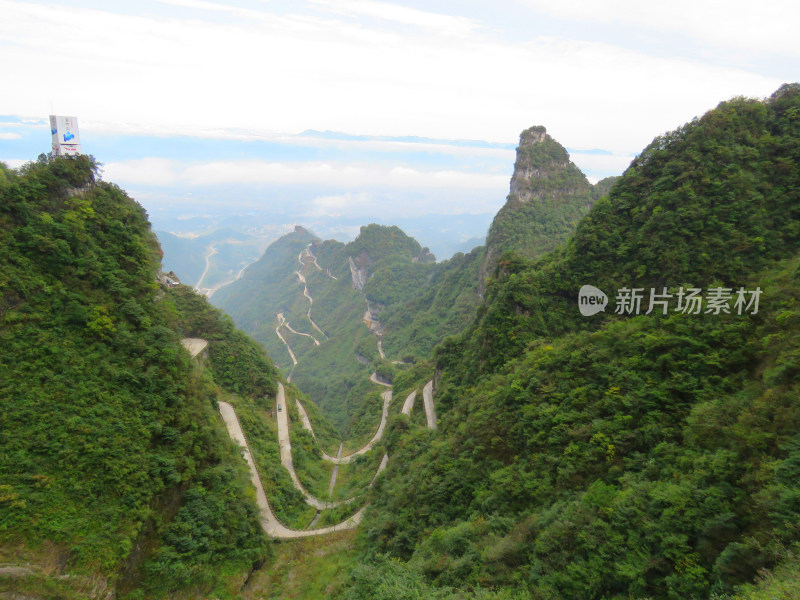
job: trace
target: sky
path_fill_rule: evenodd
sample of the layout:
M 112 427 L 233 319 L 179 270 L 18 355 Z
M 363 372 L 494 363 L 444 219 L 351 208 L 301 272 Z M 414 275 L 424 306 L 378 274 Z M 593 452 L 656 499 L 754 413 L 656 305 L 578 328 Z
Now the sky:
M 103 0 L 27 1 L 0 0 L 0 63 L 4 68 L 0 99 L 0 159 L 14 168 L 49 150 L 48 114 L 78 116 L 83 149 L 104 164 L 104 178 L 123 186 L 147 208 L 155 222 L 168 207 L 211 212 L 241 207 L 272 212 L 287 221 L 313 217 L 383 219 L 432 215 L 493 214 L 504 203 L 520 131 L 543 124 L 592 181 L 620 173 L 655 136 L 675 128 L 733 96 L 767 97 L 783 83 L 800 80 L 800 2 L 779 0 L 750 1 L 674 0 L 668 3 L 625 0 L 409 0 L 402 2 L 363 0 L 138 0 L 134 3 Z

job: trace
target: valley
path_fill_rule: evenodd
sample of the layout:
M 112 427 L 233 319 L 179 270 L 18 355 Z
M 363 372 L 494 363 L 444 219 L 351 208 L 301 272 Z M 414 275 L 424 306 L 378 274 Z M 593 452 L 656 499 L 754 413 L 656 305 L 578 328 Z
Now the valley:
M 306 529 L 291 529 L 280 523 L 272 510 L 244 434 L 237 419 L 234 407 L 227 403 L 220 403 L 220 410 L 232 439 L 242 446 L 251 472 L 251 481 L 256 489 L 263 527 L 267 534 L 280 539 L 290 539 L 328 534 L 357 527 L 363 518 L 364 507 L 342 522 L 319 528 L 315 527 L 322 512 L 353 503 L 354 497 L 336 501 L 318 499 L 306 489 L 295 471 L 289 422 L 289 411 L 284 386 L 279 383 L 275 401 L 275 411 L 281 464 L 289 474 L 293 485 L 302 495 L 305 503 L 318 511 Z M 318 449 L 321 459 L 333 464 L 328 489 L 328 497 L 332 497 L 339 471 L 339 465 L 347 465 L 371 451 L 382 439 L 386 428 L 392 397 L 392 384 L 380 379 L 376 371 L 369 376 L 369 382 L 389 389 L 381 393 L 382 405 L 379 424 L 373 435 L 361 448 L 342 454 L 346 441 L 339 441 L 337 454 L 333 457 L 322 448 Z M 302 271 L 312 269 L 335 281 L 339 280 L 327 269 L 323 270 L 318 263 L 309 243 L 297 256 L 298 269 L 292 272 L 303 287 L 302 295 L 308 302 L 309 307 L 305 315 L 307 322 L 319 333 L 324 341 L 330 339 L 314 322 L 311 316 L 314 299 L 309 293 L 308 282 Z M 310 338 L 316 348 L 321 346 L 320 341 L 311 334 L 297 331 L 291 326 L 282 313 L 278 312 L 275 333 L 285 347 L 292 361 L 292 365 L 287 376 L 287 381 L 291 381 L 292 372 L 299 363 L 295 353 L 281 332 L 282 328 L 296 336 Z M 436 429 L 435 410 L 433 406 L 433 380 L 422 387 L 427 424 L 430 429 Z M 311 421 L 300 399 L 296 398 L 294 402 L 303 428 L 317 441 Z M 193 356 L 205 347 L 201 340 L 187 339 L 182 341 Z M 371 488 L 377 477 L 387 467 L 389 455 L 384 453 L 377 470 L 367 486 Z M 376 337 L 375 342 L 382 361 L 386 361 L 381 339 Z M 409 415 L 413 405 L 407 401 L 403 407 L 403 414 Z M 375 333 L 377 328 L 368 325 L 375 320 L 365 317 L 369 330 Z M 417 394 L 415 390 L 408 395 L 412 399 Z M 399 361 L 392 361 L 396 364 L 404 364 Z

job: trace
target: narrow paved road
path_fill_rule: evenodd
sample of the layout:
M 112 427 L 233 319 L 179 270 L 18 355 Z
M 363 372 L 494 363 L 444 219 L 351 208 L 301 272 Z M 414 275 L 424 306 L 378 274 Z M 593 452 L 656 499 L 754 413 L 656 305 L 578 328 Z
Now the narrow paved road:
M 380 356 L 383 360 L 387 360 L 386 356 L 382 347 L 382 341 L 380 338 L 377 343 L 379 354 Z M 392 364 L 406 364 L 402 361 L 396 360 L 391 360 L 393 361 L 388 361 Z
M 280 327 L 285 324 L 285 319 L 282 313 L 277 313 L 278 324 L 275 330 L 277 336 L 279 337 L 286 347 L 290 355 L 292 361 L 295 366 L 298 364 L 296 357 L 290 346 L 286 340 L 280 332 Z
M 427 425 L 429 429 L 437 429 L 437 419 L 433 401 L 433 380 L 431 380 L 423 387 L 423 397 L 424 405 L 427 421 Z
M 260 513 L 262 527 L 268 535 L 283 539 L 299 538 L 326 534 L 355 528 L 361 523 L 366 505 L 347 520 L 332 526 L 302 530 L 290 529 L 279 522 L 272 510 L 247 442 L 232 406 L 228 403 L 219 401 L 220 411 L 231 438 L 241 447 L 250 471 L 251 480 L 256 490 L 256 498 Z M 295 488 L 299 490 L 307 503 L 317 509 L 317 514 L 309 527 L 313 527 L 320 518 L 320 511 L 352 502 L 352 498 L 346 501 L 332 502 L 322 501 L 309 494 L 300 481 L 294 469 L 284 386 L 279 382 L 276 398 L 278 434 L 281 462 L 288 472 Z M 334 464 L 329 487 L 329 496 L 333 493 L 340 464 L 348 464 L 357 457 L 369 452 L 382 438 L 387 423 L 389 407 L 392 399 L 392 386 L 377 379 L 377 372 L 369 377 L 372 382 L 390 388 L 382 393 L 383 403 L 381 418 L 378 428 L 372 439 L 360 449 L 346 456 L 342 456 L 343 444 L 340 444 L 336 458 L 321 450 L 322 458 Z M 433 399 L 433 380 L 425 384 L 422 394 L 428 429 L 436 429 L 437 422 Z M 289 325 L 281 313 L 277 313 L 278 325 L 274 330 L 286 347 L 295 366 L 299 363 L 287 341 L 280 333 L 281 326 L 298 335 L 307 335 L 319 346 L 318 340 L 311 335 L 298 332 Z M 187 338 L 181 341 L 194 358 L 208 345 L 205 340 Z M 296 274 L 304 286 L 304 295 L 309 301 L 308 319 L 314 328 L 327 337 L 311 318 L 313 299 L 309 293 L 305 276 L 297 270 Z M 303 427 L 315 437 L 309 418 L 300 401 L 295 399 Z M 380 335 L 380 324 L 373 318 L 368 302 L 364 320 L 374 333 Z M 411 414 L 417 393 L 415 389 L 407 397 L 401 410 L 401 414 Z M 310 257 L 318 270 L 322 271 L 310 249 L 310 245 L 298 255 L 298 262 L 304 267 L 303 254 Z M 379 467 L 369 485 L 371 487 L 388 462 L 388 454 L 384 454 Z M 381 359 L 386 360 L 380 338 L 377 343 Z M 214 251 L 207 256 L 207 264 L 201 282 L 208 270 L 208 260 Z M 350 258 L 351 271 L 354 265 Z
M 320 451 L 324 460 L 337 464 L 347 464 L 353 461 L 357 457 L 366 453 L 372 449 L 377 442 L 381 440 L 387 423 L 389 407 L 392 399 L 392 390 L 387 390 L 382 393 L 383 403 L 381 420 L 377 430 L 372 439 L 360 449 L 348 455 L 333 457 L 320 448 Z M 296 404 L 301 417 L 301 421 L 304 428 L 308 430 L 316 440 L 311 423 L 305 410 L 299 400 L 296 400 Z
M 309 293 L 306 280 L 304 276 L 296 270 L 295 273 L 298 277 L 300 282 L 303 283 L 304 287 L 303 293 L 305 297 L 309 300 L 309 308 L 307 312 L 307 317 L 312 326 L 327 339 L 329 337 L 325 333 L 313 320 L 311 316 L 311 308 L 313 305 L 313 299 Z
M 228 403 L 220 401 L 219 405 L 221 415 L 226 426 L 230 437 L 242 448 L 245 459 L 249 467 L 252 482 L 256 490 L 256 498 L 260 513 L 260 521 L 263 529 L 270 536 L 282 539 L 293 539 L 327 534 L 356 528 L 362 520 L 366 506 L 362 508 L 350 518 L 338 524 L 317 529 L 301 530 L 290 529 L 279 522 L 271 508 L 260 477 L 254 462 L 247 442 L 232 406 Z M 375 477 L 386 467 L 386 457 L 385 456 Z
M 236 275 L 231 279 L 219 283 L 216 287 L 212 288 L 205 288 L 205 293 L 206 297 L 210 299 L 218 290 L 236 281 L 241 278 L 244 272 L 251 263 L 249 263 L 240 269 Z
M 284 387 L 279 382 L 276 400 L 277 420 L 281 462 L 289 473 L 295 488 L 302 493 L 307 504 L 319 510 L 334 508 L 352 502 L 352 498 L 345 501 L 333 502 L 322 501 L 313 496 L 304 488 L 297 475 L 293 465 L 293 461 L 288 420 L 288 409 L 286 405 Z
M 370 381 L 376 384 L 391 388 L 393 386 L 392 385 L 379 380 L 378 377 L 377 372 L 373 372 L 370 377 Z
M 409 395 L 404 402 L 403 406 L 401 410 L 401 414 L 410 415 L 411 412 L 414 406 L 416 395 L 418 391 L 414 390 Z
M 293 272 L 298 276 L 300 282 L 303 283 L 304 287 L 303 295 L 309 300 L 309 303 L 313 305 L 313 298 L 309 295 L 308 290 L 306 278 L 298 271 Z
M 317 263 L 315 255 L 312 254 L 310 250 L 311 244 L 309 244 L 304 251 L 306 256 L 311 259 L 311 260 L 316 268 L 320 271 L 322 271 L 322 269 Z
M 328 491 L 329 497 L 332 497 L 338 475 L 339 468 L 339 464 L 335 464 L 332 469 L 331 478 Z M 336 458 L 340 458 L 342 453 L 343 447 L 343 441 L 339 447 Z
M 241 447 L 250 472 L 252 482 L 256 490 L 256 497 L 262 527 L 268 535 L 281 539 L 293 539 L 327 534 L 356 528 L 362 520 L 366 505 L 347 520 L 332 526 L 302 530 L 291 529 L 279 522 L 272 510 L 247 442 L 232 406 L 228 403 L 220 401 L 219 406 L 221 415 L 231 438 Z M 295 487 L 303 494 L 305 501 L 319 511 L 335 507 L 354 501 L 324 502 L 310 495 L 299 480 L 294 470 L 284 387 L 279 382 L 276 403 L 282 409 L 277 411 L 279 446 L 282 465 L 286 468 Z M 357 457 L 371 450 L 382 437 L 385 430 L 392 394 L 391 385 L 378 381 L 374 372 L 370 378 L 373 382 L 390 388 L 382 393 L 383 405 L 380 424 L 372 439 L 360 449 L 343 457 L 341 443 L 336 458 L 322 451 L 323 458 L 335 464 L 328 491 L 331 495 L 338 475 L 338 465 L 349 463 Z M 430 429 L 436 429 L 436 415 L 433 402 L 433 380 L 423 387 L 423 398 L 427 424 Z M 182 343 L 194 358 L 207 346 L 207 341 L 199 338 L 185 338 Z M 293 352 L 279 330 L 285 323 L 282 313 L 278 313 L 279 322 L 276 333 L 286 346 L 295 365 L 297 361 Z M 303 427 L 314 433 L 308 416 L 300 401 L 296 400 Z M 416 396 L 416 389 L 406 399 L 401 410 L 402 414 L 411 414 Z M 385 469 L 388 462 L 388 454 L 384 454 L 379 467 L 369 485 L 371 487 L 380 473 Z M 318 512 L 311 526 L 317 522 L 320 516 Z M 382 346 L 378 344 L 382 355 Z
M 290 325 L 289 321 L 284 321 L 283 325 L 290 331 L 294 334 L 311 338 L 315 346 L 319 346 L 320 342 L 313 336 L 309 334 L 297 331 Z
M 320 271 L 324 271 L 330 279 L 338 280 L 338 278 L 332 275 L 329 269 L 322 269 L 317 262 L 316 257 L 310 250 L 312 244 L 310 243 L 302 253 L 298 256 L 298 260 L 302 266 L 306 266 L 300 258 L 304 255 L 310 258 L 316 268 Z
M 201 276 L 197 282 L 194 287 L 196 291 L 202 293 L 201 285 L 205 278 L 210 268 L 210 260 L 212 256 L 218 253 L 218 252 L 214 244 L 209 245 L 209 253 L 205 257 L 205 268 Z

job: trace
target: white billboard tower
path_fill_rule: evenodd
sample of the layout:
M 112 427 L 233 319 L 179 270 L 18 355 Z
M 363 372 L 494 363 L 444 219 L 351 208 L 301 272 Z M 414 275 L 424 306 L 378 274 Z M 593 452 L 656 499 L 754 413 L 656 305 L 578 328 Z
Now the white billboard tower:
M 81 154 L 78 126 L 76 117 L 69 117 L 50 115 L 50 124 L 52 139 L 52 153 L 56 156 L 76 156 Z

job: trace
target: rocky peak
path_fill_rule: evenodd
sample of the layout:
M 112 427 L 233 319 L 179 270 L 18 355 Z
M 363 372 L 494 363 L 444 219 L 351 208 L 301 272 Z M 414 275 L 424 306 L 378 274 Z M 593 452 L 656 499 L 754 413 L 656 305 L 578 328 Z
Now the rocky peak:
M 569 185 L 563 188 L 554 185 L 568 173 L 579 170 L 570 161 L 567 150 L 546 133 L 546 128 L 542 126 L 534 126 L 521 133 L 515 164 L 515 168 L 510 184 L 509 201 L 527 203 L 535 199 L 571 194 L 579 190 L 574 187 L 589 188 L 589 183 L 581 175 L 577 178 L 570 178 Z
M 533 126 L 528 129 L 523 131 L 520 135 L 520 147 L 525 147 L 544 142 L 548 138 L 545 126 Z
M 498 257 L 505 251 L 511 250 L 530 258 L 536 258 L 551 250 L 570 236 L 577 222 L 590 208 L 592 201 L 592 187 L 584 175 L 571 161 L 566 149 L 549 135 L 544 126 L 533 126 L 521 132 L 516 157 L 515 166 L 506 203 L 497 214 L 489 230 L 487 238 L 487 251 L 479 273 L 479 292 L 483 293 L 486 278 L 496 266 Z

